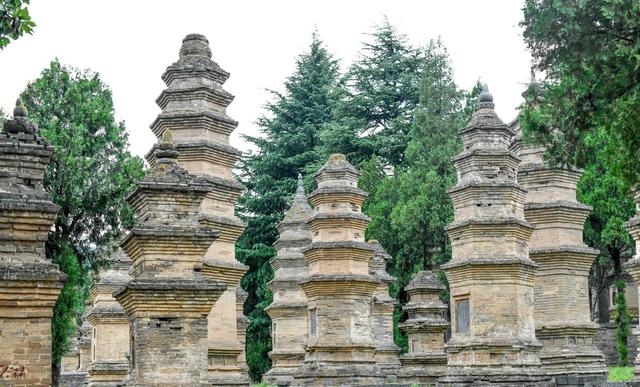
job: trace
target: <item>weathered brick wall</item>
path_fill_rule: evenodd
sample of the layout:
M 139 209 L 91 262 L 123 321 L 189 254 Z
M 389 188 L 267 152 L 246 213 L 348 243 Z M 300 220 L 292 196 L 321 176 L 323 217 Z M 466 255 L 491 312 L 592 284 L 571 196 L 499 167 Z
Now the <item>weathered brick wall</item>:
M 0 318 L 0 328 L 2 340 L 0 347 L 0 386 L 23 387 L 49 387 L 51 379 L 50 369 L 51 365 L 51 333 L 50 318 Z
M 183 380 L 201 380 L 206 369 L 206 359 L 205 355 L 207 346 L 207 319 L 203 317 L 198 319 L 192 318 L 138 318 L 132 322 L 132 328 L 135 332 L 135 340 L 132 344 L 133 354 L 132 380 L 162 380 L 164 385 L 183 385 Z
M 101 361 L 123 361 L 129 353 L 129 348 L 128 344 L 129 340 L 129 326 L 128 322 L 124 321 L 121 323 L 101 324 L 95 328 L 96 338 L 95 336 L 96 350 L 94 360 Z
M 616 344 L 615 324 L 609 323 L 607 324 L 602 324 L 594 338 L 594 343 L 604 354 L 607 365 L 616 365 L 618 362 L 618 356 Z M 633 334 L 628 337 L 629 358 L 631 362 L 636 358 L 638 340 L 636 335 Z

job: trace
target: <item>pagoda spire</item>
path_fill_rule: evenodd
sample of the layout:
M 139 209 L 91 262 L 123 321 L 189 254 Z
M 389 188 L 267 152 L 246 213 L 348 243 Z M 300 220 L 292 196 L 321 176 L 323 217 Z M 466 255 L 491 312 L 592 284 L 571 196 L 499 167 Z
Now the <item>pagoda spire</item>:
M 527 191 L 524 207 L 525 219 L 535 227 L 528 245 L 530 258 L 539 265 L 536 275 L 534 316 L 536 325 L 536 336 L 543 344 L 540 356 L 543 371 L 559 378 L 569 377 L 577 381 L 603 380 L 607 377 L 603 353 L 593 344 L 598 325 L 591 321 L 589 299 L 589 271 L 598 254 L 597 250 L 585 245 L 583 241 L 583 226 L 591 208 L 577 201 L 576 190 L 582 171 L 576 168 L 549 165 L 544 159 L 545 147 L 539 144 L 524 142 L 517 120 L 513 125 L 518 134 L 511 148 L 523 159 L 518 170 L 518 181 Z
M 542 345 L 536 340 L 533 313 L 533 299 L 536 264 L 529 259 L 527 245 L 534 227 L 524 219 L 524 204 L 526 192 L 517 182 L 517 168 L 520 160 L 509 148 L 515 133 L 514 129 L 504 123 L 494 111 L 493 97 L 485 84 L 478 100 L 475 111 L 467 126 L 458 131 L 465 149 L 453 159 L 458 175 L 458 183 L 449 192 L 454 208 L 454 221 L 446 227 L 452 250 L 452 260 L 443 266 L 450 286 L 451 324 L 452 337 L 447 344 L 448 368 L 438 384 L 444 386 L 468 386 L 475 379 L 498 385 L 514 385 L 524 383 L 530 386 L 547 383 L 551 377 L 541 374 L 539 352 Z
M 2 378 L 9 385 L 49 386 L 51 382 L 51 322 L 52 310 L 66 277 L 46 256 L 45 243 L 59 209 L 42 187 L 44 175 L 55 149 L 37 134 L 37 126 L 28 119 L 28 112 L 21 100 L 17 100 L 12 118 L 5 121 L 0 137 L 0 339 L 2 346 L 0 353 L 0 366 L 4 372 Z
M 211 243 L 204 257 L 202 272 L 206 277 L 225 284 L 228 288 L 209 314 L 208 338 L 209 376 L 213 386 L 221 385 L 248 386 L 250 381 L 247 375 L 243 341 L 244 333 L 238 332 L 238 320 L 242 323 L 243 319 L 237 312 L 239 282 L 248 267 L 235 260 L 235 243 L 246 226 L 235 214 L 235 204 L 243 189 L 234 176 L 233 169 L 241 153 L 229 144 L 229 136 L 239 123 L 227 115 L 226 108 L 235 98 L 222 87 L 230 75 L 212 59 L 212 51 L 206 37 L 199 34 L 189 34 L 183 39 L 177 61 L 168 67 L 162 77 L 167 86 L 156 100 L 162 111 L 150 127 L 159 138 L 167 131 L 171 131 L 179 165 L 191 174 L 196 175 L 208 183 L 210 188 L 200 206 L 198 218 L 200 223 L 218 231 L 218 238 Z M 153 150 L 146 156 L 152 166 L 156 163 L 157 157 Z
M 378 279 L 369 273 L 369 266 L 375 248 L 364 240 L 364 232 L 370 219 L 360 211 L 367 194 L 356 186 L 361 173 L 341 154 L 333 154 L 315 175 L 318 188 L 308 196 L 315 209 L 308 222 L 312 235 L 312 243 L 301 249 L 309 266 L 309 275 L 299 283 L 307 298 L 309 338 L 306 347 L 305 361 L 293 378 L 295 386 L 381 385 L 387 376 L 382 373 L 375 357 L 376 348 L 371 321 L 371 305 L 374 292 L 379 284 Z
M 302 174 L 298 174 L 298 185 L 291 206 L 277 227 L 279 234 L 278 240 L 274 244 L 276 255 L 270 262 L 274 272 L 274 278 L 267 284 L 273 295 L 273 301 L 265 310 L 272 320 L 272 351 L 268 354 L 272 360 L 272 367 L 263 377 L 264 382 L 275 385 L 291 385 L 294 373 L 300 368 L 304 359 L 308 328 L 307 317 L 307 299 L 299 283 L 308 276 L 308 265 L 301 250 L 310 244 L 312 239 L 311 231 L 307 222 L 312 214 L 312 210 L 307 200 L 303 184 Z

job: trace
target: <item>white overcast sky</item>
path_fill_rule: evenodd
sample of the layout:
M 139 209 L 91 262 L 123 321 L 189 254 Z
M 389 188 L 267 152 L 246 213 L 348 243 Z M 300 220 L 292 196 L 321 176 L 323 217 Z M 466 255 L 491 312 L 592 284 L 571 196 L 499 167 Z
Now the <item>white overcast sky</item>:
M 57 57 L 62 63 L 99 72 L 103 81 L 112 88 L 117 119 L 126 121 L 132 149 L 138 155 L 144 155 L 156 140 L 148 127 L 160 111 L 154 101 L 165 86 L 160 77 L 166 67 L 177 59 L 182 38 L 189 33 L 202 33 L 210 40 L 214 60 L 232 74 L 224 87 L 236 97 L 228 109 L 228 114 L 240 123 L 232 138 L 232 144 L 244 151 L 249 148 L 239 137 L 240 133 L 257 134 L 256 119 L 261 115 L 268 96 L 264 89 L 282 90 L 284 79 L 294 71 L 296 57 L 310 46 L 312 29 L 317 28 L 328 49 L 340 60 L 343 70 L 357 57 L 362 42 L 384 16 L 415 45 L 425 45 L 429 40 L 440 36 L 449 50 L 458 85 L 469 89 L 478 78 L 488 84 L 493 94 L 497 112 L 505 122 L 514 119 L 525 83 L 529 79 L 530 57 L 523 42 L 518 24 L 522 17 L 522 0 L 326 0 L 313 2 L 302 0 L 153 1 L 113 0 L 31 0 L 30 12 L 37 25 L 33 35 L 22 37 L 0 52 L 0 107 L 10 114 L 16 98 L 30 80 L 34 80 L 53 58 Z

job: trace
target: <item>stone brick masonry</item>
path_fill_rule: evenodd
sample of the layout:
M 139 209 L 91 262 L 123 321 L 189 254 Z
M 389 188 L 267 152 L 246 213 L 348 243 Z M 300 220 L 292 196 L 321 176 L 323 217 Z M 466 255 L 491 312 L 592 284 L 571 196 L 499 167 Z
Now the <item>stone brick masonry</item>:
M 305 354 L 305 347 L 308 336 L 308 324 L 307 300 L 305 294 L 299 284 L 308 274 L 308 266 L 301 249 L 311 243 L 311 233 L 307 222 L 313 211 L 308 203 L 303 186 L 302 176 L 299 176 L 297 189 L 291 206 L 278 226 L 279 237 L 275 244 L 277 255 L 271 262 L 274 272 L 274 279 L 269 283 L 269 287 L 273 294 L 273 302 L 265 309 L 272 320 L 272 350 L 269 355 L 272 360 L 272 368 L 263 376 L 263 380 L 270 384 L 281 386 L 290 385 L 296 372 L 302 364 Z
M 59 208 L 51 202 L 42 185 L 43 175 L 53 153 L 53 148 L 37 135 L 37 128 L 27 118 L 27 110 L 19 100 L 13 112 L 14 118 L 5 122 L 4 130 L 0 135 L 0 386 L 25 387 L 48 387 L 51 383 L 51 321 L 52 311 L 65 277 L 56 266 L 46 259 L 44 245 Z
M 491 385 L 520 386 L 548 385 L 550 378 L 541 372 L 539 353 L 541 345 L 535 336 L 534 307 L 534 287 L 536 264 L 530 260 L 527 245 L 534 227 L 524 219 L 525 190 L 517 184 L 517 169 L 520 159 L 508 149 L 514 135 L 513 130 L 501 121 L 494 110 L 493 98 L 485 86 L 470 122 L 459 131 L 465 149 L 453 159 L 458 175 L 458 184 L 448 192 L 454 205 L 454 222 L 446 228 L 452 247 L 452 260 L 443 266 L 449 282 L 451 297 L 452 336 L 446 347 L 448 355 L 448 369 L 438 385 L 449 386 Z
M 162 77 L 167 86 L 156 101 L 162 110 L 151 126 L 152 131 L 159 137 L 167 130 L 173 131 L 179 164 L 186 170 L 208 182 L 210 188 L 201 203 L 198 216 L 201 223 L 216 230 L 219 235 L 207 249 L 202 269 L 203 274 L 208 278 L 225 284 L 227 289 L 217 302 L 209 314 L 208 337 L 208 357 L 210 382 L 214 385 L 221 386 L 249 385 L 249 380 L 245 368 L 243 339 L 244 333 L 238 333 L 237 304 L 237 286 L 247 267 L 235 260 L 235 242 L 244 229 L 244 224 L 234 214 L 235 203 L 243 188 L 234 178 L 232 170 L 241 153 L 229 144 L 229 136 L 238 124 L 226 114 L 226 108 L 235 98 L 221 87 L 230 75 L 211 59 L 212 53 L 207 38 L 198 34 L 189 34 L 183 40 L 178 60 L 167 68 Z M 153 166 L 153 150 L 147 157 Z

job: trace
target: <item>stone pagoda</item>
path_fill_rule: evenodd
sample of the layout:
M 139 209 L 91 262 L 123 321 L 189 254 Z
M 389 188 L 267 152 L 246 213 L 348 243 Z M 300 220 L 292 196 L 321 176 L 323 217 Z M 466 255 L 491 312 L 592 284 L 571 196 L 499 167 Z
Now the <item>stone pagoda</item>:
M 305 354 L 305 347 L 308 329 L 307 324 L 308 316 L 306 296 L 298 283 L 309 275 L 307 264 L 301 249 L 311 243 L 311 233 L 307 222 L 312 213 L 304 191 L 302 176 L 298 175 L 298 186 L 291 206 L 278 226 L 279 238 L 274 244 L 277 253 L 270 263 L 274 271 L 274 278 L 268 285 L 273 294 L 273 301 L 265 310 L 272 320 L 272 350 L 269 355 L 272 360 L 272 367 L 263 377 L 263 381 L 271 385 L 286 386 L 291 384 L 294 374 L 302 364 Z
M 54 151 L 53 147 L 38 136 L 36 126 L 27 119 L 27 110 L 19 99 L 13 111 L 14 118 L 5 121 L 3 130 L 0 134 L 0 344 L 0 384 L 15 387 L 49 387 L 51 383 L 51 327 L 52 309 L 67 277 L 45 257 L 45 243 L 60 206 L 51 203 L 50 198 L 43 188 L 43 177 Z
M 237 303 L 236 290 L 247 267 L 235 260 L 235 243 L 245 226 L 234 214 L 235 203 L 243 188 L 234 178 L 232 170 L 241 153 L 229 145 L 229 136 L 238 124 L 226 114 L 226 108 L 235 98 L 221 87 L 230 75 L 214 62 L 208 40 L 203 35 L 190 34 L 183 39 L 178 61 L 168 67 L 162 77 L 167 86 L 156 101 L 162 111 L 150 127 L 159 138 L 169 128 L 173 133 L 179 164 L 188 171 L 205 179 L 211 187 L 200 207 L 200 222 L 215 229 L 219 235 L 206 252 L 202 273 L 208 278 L 226 284 L 228 288 L 216 303 L 209 316 L 209 369 L 213 385 L 248 385 L 249 379 L 243 368 L 244 361 L 237 361 L 244 350 L 238 330 L 236 313 Z M 153 166 L 154 158 L 152 153 L 147 156 Z
M 410 299 L 404 308 L 408 315 L 408 319 L 398 325 L 407 335 L 409 347 L 408 353 L 401 356 L 400 360 L 403 367 L 401 379 L 410 383 L 433 384 L 445 373 L 447 362 L 447 355 L 445 351 L 445 333 L 450 326 L 446 318 L 447 306 L 441 301 L 440 296 L 445 287 L 431 271 L 424 270 L 417 273 L 405 288 Z
M 112 295 L 117 290 L 131 280 L 128 272 L 131 267 L 131 260 L 119 249 L 116 256 L 110 259 L 110 266 L 102 270 L 91 287 L 90 292 L 93 303 L 86 317 L 92 328 L 91 354 L 92 359 L 89 371 L 89 387 L 116 387 L 122 385 L 124 380 L 128 377 L 129 369 L 128 357 L 130 352 L 129 343 L 129 323 L 126 313 Z
M 371 308 L 372 296 L 378 285 L 377 278 L 369 274 L 369 263 L 374 250 L 372 246 L 364 241 L 364 232 L 369 220 L 361 211 L 361 206 L 367 194 L 356 186 L 361 173 L 347 161 L 344 155 L 334 153 L 315 175 L 318 187 L 309 197 L 315 210 L 309 221 L 309 226 L 312 233 L 312 244 L 302 249 L 309 268 L 309 276 L 300 283 L 307 298 L 309 336 L 304 363 L 294 377 L 294 385 L 333 386 L 379 384 L 385 381 L 375 361 L 375 345 L 372 339 Z
M 518 125 L 515 121 L 511 126 L 518 133 L 511 148 L 522 160 L 518 170 L 518 181 L 527 191 L 524 211 L 526 220 L 535 227 L 529 243 L 529 257 L 539 265 L 536 272 L 534 317 L 536 326 L 536 336 L 543 344 L 540 356 L 543 371 L 554 376 L 559 384 L 569 384 L 605 381 L 607 371 L 603 355 L 593 342 L 598 326 L 591 321 L 590 315 L 588 278 L 590 269 L 598 254 L 597 250 L 587 247 L 583 242 L 583 226 L 591 208 L 578 202 L 576 198 L 576 186 L 583 171 L 565 167 L 552 167 L 543 160 L 544 147 L 525 143 Z
M 398 356 L 400 349 L 395 343 L 393 339 L 393 311 L 395 304 L 395 300 L 389 295 L 389 285 L 396 279 L 387 273 L 387 262 L 391 262 L 391 257 L 377 240 L 369 240 L 368 243 L 374 248 L 374 252 L 369 263 L 369 274 L 375 277 L 378 281 L 378 285 L 374 292 L 371 307 L 372 331 L 372 335 L 375 345 L 375 357 L 376 361 L 384 375 L 388 375 L 391 382 L 398 374 L 400 370 L 400 362 Z
M 634 198 L 636 206 L 636 215 L 626 222 L 624 226 L 635 241 L 635 249 L 636 253 L 634 257 L 627 261 L 624 265 L 625 268 L 632 278 L 635 283 L 640 283 L 640 191 L 636 190 L 634 194 Z M 640 352 L 639 350 L 634 362 L 634 372 L 635 376 L 634 381 L 640 381 Z M 640 328 L 637 327 L 633 330 L 633 334 L 640 338 Z M 638 287 L 638 291 L 640 294 L 640 287 Z
M 517 182 L 517 170 L 520 159 L 509 148 L 515 134 L 512 128 L 501 121 L 494 110 L 493 97 L 485 86 L 480 96 L 474 113 L 468 125 L 459 131 L 465 149 L 453 159 L 458 174 L 458 183 L 449 192 L 454 208 L 454 222 L 445 228 L 451 241 L 452 257 L 450 262 L 442 266 L 448 278 L 450 293 L 452 336 L 447 345 L 448 367 L 445 375 L 438 383 L 444 386 L 467 386 L 477 381 L 484 385 L 533 386 L 550 379 L 540 372 L 540 342 L 535 338 L 534 305 L 534 288 L 536 264 L 528 258 L 528 242 L 534 227 L 524 219 L 524 206 L 526 191 Z
M 216 301 L 226 288 L 224 284 L 205 277 L 202 272 L 202 264 L 205 253 L 218 234 L 211 227 L 200 223 L 200 205 L 212 188 L 207 181 L 190 174 L 177 164 L 178 155 L 168 130 L 163 133 L 163 140 L 154 150 L 152 168 L 127 198 L 136 213 L 138 222 L 120 244 L 132 261 L 132 280 L 113 294 L 127 314 L 130 322 L 130 357 L 131 367 L 129 387 L 184 387 L 203 386 L 207 378 L 207 316 Z M 232 314 L 235 322 L 235 302 Z

